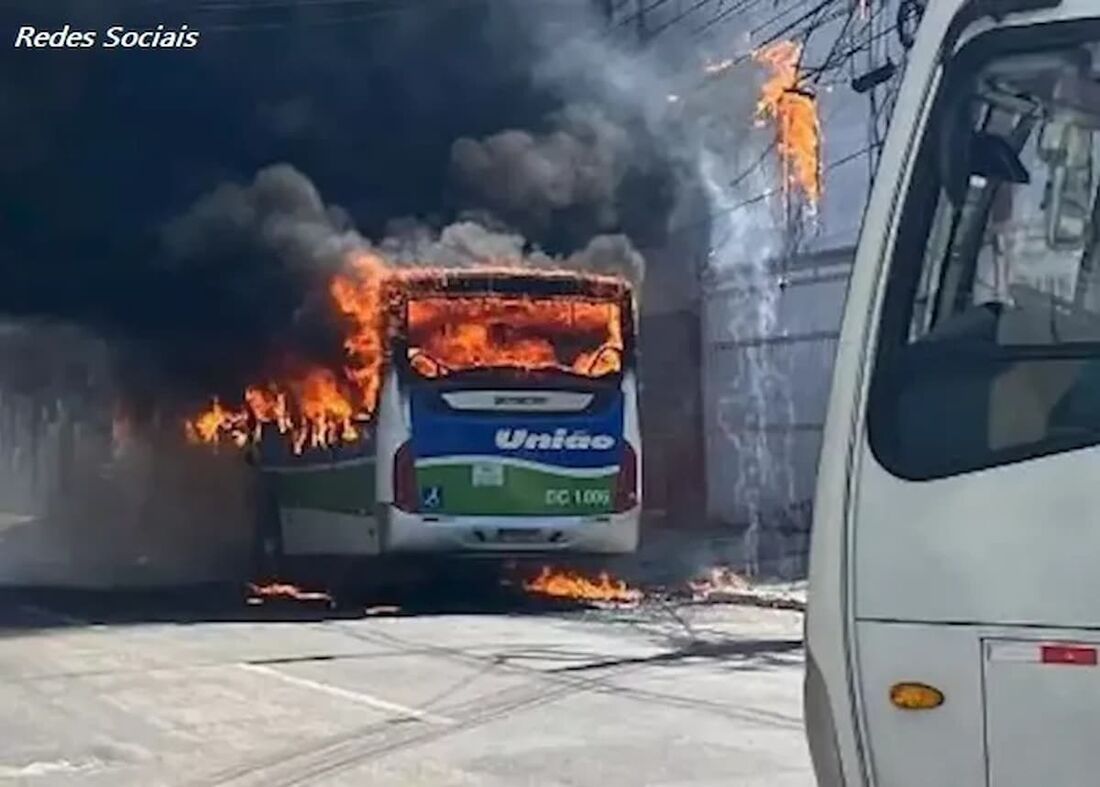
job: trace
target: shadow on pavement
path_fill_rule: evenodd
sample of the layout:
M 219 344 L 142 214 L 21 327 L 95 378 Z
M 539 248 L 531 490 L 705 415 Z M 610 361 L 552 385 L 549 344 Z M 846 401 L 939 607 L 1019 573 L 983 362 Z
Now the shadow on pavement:
M 591 608 L 584 603 L 565 599 L 553 599 L 530 595 L 513 586 L 494 588 L 417 587 L 374 594 L 337 595 L 330 600 L 256 599 L 244 586 L 232 584 L 208 584 L 141 590 L 111 590 L 35 587 L 0 587 L 0 638 L 38 629 L 104 625 L 111 626 L 157 623 L 180 624 L 221 622 L 281 623 L 360 619 L 366 617 L 465 615 L 534 615 L 581 611 Z
M 706 659 L 724 661 L 732 659 L 754 659 L 801 651 L 803 647 L 802 639 L 778 638 L 732 638 L 718 641 L 691 641 L 681 648 L 649 656 L 613 659 L 558 668 L 555 672 L 575 673 L 628 665 L 652 665 L 681 662 L 693 659 Z

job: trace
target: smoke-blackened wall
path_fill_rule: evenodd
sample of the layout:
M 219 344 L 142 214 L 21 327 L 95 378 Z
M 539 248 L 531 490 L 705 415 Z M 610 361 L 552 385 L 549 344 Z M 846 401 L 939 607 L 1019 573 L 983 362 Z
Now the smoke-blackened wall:
M 512 0 L 441 4 L 411 1 L 391 12 L 344 19 L 340 4 L 121 4 L 107 16 L 84 3 L 7 3 L 0 12 L 0 34 L 26 23 L 40 27 L 187 24 L 203 33 L 199 48 L 185 51 L 0 51 L 0 314 L 77 325 L 109 348 L 110 394 L 89 399 L 109 417 L 107 400 L 122 402 L 138 425 L 215 393 L 238 396 L 243 384 L 313 361 L 337 364 L 342 351 L 328 306 L 327 281 L 353 248 L 373 248 L 399 264 L 473 264 L 489 257 L 627 273 L 642 285 L 643 423 L 650 457 L 690 455 L 698 397 L 692 335 L 703 226 L 684 233 L 684 214 L 701 208 L 692 130 L 669 118 L 659 68 L 617 48 L 589 0 L 543 4 Z M 37 426 L 0 434 L 0 452 L 23 453 Z M 647 487 L 685 490 L 685 485 L 647 477 Z M 0 367 L 0 389 L 18 374 L 14 363 Z M 57 399 L 38 391 L 19 400 L 41 402 Z M 154 440 L 159 455 L 172 457 L 176 448 Z M 56 347 L 45 340 L 37 353 L 51 359 Z
M 119 402 L 114 369 L 115 355 L 110 344 L 77 327 L 28 323 L 0 325 L 0 362 L 5 373 L 0 378 L 0 584 L 78 585 L 91 587 L 240 580 L 247 577 L 251 518 L 250 477 L 238 457 L 190 450 L 180 444 L 177 423 L 149 418 L 137 423 Z
M 343 22 L 315 4 L 287 5 L 282 12 L 177 3 L 160 4 L 157 23 L 187 22 L 202 33 L 201 46 L 186 52 L 48 52 L 4 50 L 0 81 L 0 155 L 0 312 L 51 316 L 122 336 L 145 354 L 135 366 L 147 373 L 163 365 L 174 392 L 229 390 L 280 363 L 332 347 L 331 333 L 316 305 L 317 294 L 348 247 L 370 241 L 408 256 L 410 232 L 393 232 L 394 217 L 415 216 L 414 249 L 438 261 L 453 261 L 496 243 L 536 260 L 544 255 L 604 269 L 635 261 L 664 242 L 671 212 L 691 173 L 671 128 L 659 127 L 636 95 L 612 94 L 591 79 L 585 84 L 546 65 L 566 44 L 604 31 L 588 0 L 554 4 L 553 12 L 522 2 L 484 0 L 445 8 L 419 1 L 369 20 Z M 0 13 L 0 26 L 107 23 L 87 7 L 18 3 Z M 146 5 L 114 8 L 109 22 L 137 26 L 153 21 Z M 690 271 L 646 272 L 667 281 L 692 278 Z

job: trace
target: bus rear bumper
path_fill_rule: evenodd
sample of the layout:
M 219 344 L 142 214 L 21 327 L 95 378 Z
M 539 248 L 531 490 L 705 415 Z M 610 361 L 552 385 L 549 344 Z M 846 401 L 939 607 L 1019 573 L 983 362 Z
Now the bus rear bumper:
M 519 517 L 515 516 L 430 516 L 405 512 L 390 506 L 383 506 L 382 514 L 383 553 L 428 553 L 451 552 L 490 554 L 586 553 L 597 554 L 624 554 L 634 552 L 638 547 L 640 509 L 622 513 L 588 516 Z

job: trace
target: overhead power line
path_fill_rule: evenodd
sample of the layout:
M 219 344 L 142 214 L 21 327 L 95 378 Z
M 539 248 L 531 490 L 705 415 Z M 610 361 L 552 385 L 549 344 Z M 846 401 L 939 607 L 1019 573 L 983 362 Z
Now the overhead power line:
M 778 186 L 741 201 L 733 205 L 716 210 L 697 220 L 691 221 L 669 230 L 669 236 L 684 234 L 708 226 L 716 219 L 733 214 L 778 195 L 784 192 L 784 186 Z M 870 146 L 865 146 L 829 163 L 822 172 L 830 172 L 867 154 L 870 150 Z M 649 251 L 656 250 L 658 246 L 639 246 L 638 251 Z
M 201 15 L 225 14 L 232 19 L 224 23 L 204 25 L 203 29 L 217 32 L 279 29 L 382 20 L 443 11 L 468 10 L 472 11 L 490 7 L 490 0 L 203 0 L 191 12 Z M 533 4 L 576 8 L 576 0 L 528 0 Z M 285 15 L 293 11 L 332 10 L 332 16 L 316 16 L 309 14 Z M 664 2 L 667 0 L 647 0 L 651 2 Z M 263 18 L 276 13 L 276 18 Z
M 650 40 L 652 40 L 666 31 L 672 28 L 686 18 L 715 1 L 716 0 L 698 0 L 687 8 L 678 12 L 675 16 L 661 24 L 650 33 Z

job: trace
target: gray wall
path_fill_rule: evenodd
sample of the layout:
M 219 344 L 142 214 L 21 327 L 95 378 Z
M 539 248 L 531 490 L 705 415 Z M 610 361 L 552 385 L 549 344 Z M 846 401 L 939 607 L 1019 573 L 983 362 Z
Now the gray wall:
M 749 566 L 779 565 L 784 573 L 800 573 L 805 555 L 809 518 L 834 355 L 853 251 L 846 249 L 799 258 L 781 270 L 778 263 L 750 272 L 731 268 L 716 274 L 704 295 L 702 378 L 707 489 L 707 519 L 741 540 L 736 557 Z M 762 320 L 759 312 L 769 302 L 775 309 Z

